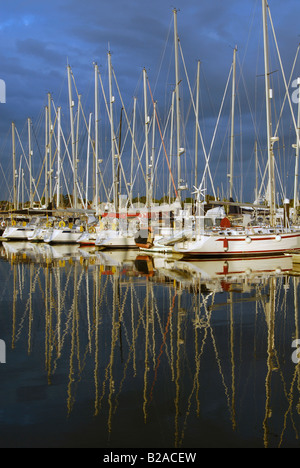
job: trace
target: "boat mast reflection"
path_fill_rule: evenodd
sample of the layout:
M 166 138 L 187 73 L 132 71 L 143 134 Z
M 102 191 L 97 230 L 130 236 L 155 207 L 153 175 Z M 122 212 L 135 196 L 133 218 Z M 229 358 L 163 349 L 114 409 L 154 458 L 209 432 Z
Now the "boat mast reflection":
M 286 438 L 298 438 L 300 383 L 300 364 L 293 365 L 285 354 L 293 339 L 299 337 L 298 298 L 299 279 L 290 256 L 256 259 L 185 262 L 178 258 L 143 255 L 131 251 L 91 252 L 60 246 L 59 250 L 46 246 L 2 243 L 1 259 L 9 264 L 12 273 L 11 348 L 25 347 L 30 357 L 44 350 L 44 368 L 47 384 L 52 385 L 61 374 L 66 393 L 66 415 L 71 418 L 77 403 L 92 393 L 93 401 L 91 416 L 106 420 L 106 439 L 113 442 L 122 412 L 127 405 L 142 416 L 144 427 L 150 427 L 157 418 L 164 434 L 168 434 L 166 443 L 178 448 L 195 442 L 198 433 L 204 438 L 204 421 L 216 426 L 221 411 L 223 426 L 238 434 L 242 431 L 244 418 L 248 418 L 248 431 L 256 432 L 258 421 L 261 427 L 263 446 L 284 445 Z M 253 404 L 257 404 L 257 414 L 251 410 Z M 287 424 L 290 417 L 291 427 Z

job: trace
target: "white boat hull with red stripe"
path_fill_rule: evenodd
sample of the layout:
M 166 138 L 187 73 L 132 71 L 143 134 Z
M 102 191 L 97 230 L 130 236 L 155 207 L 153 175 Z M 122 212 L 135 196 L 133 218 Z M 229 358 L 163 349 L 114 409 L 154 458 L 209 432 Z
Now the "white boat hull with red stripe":
M 275 230 L 266 231 L 268 232 L 251 234 L 246 231 L 242 233 L 234 231 L 224 231 L 224 233 L 211 233 L 198 235 L 193 239 L 189 239 L 183 242 L 176 243 L 173 248 L 174 252 L 183 254 L 189 256 L 224 256 L 264 255 L 281 253 L 300 250 L 300 230 L 284 232 L 275 232 Z

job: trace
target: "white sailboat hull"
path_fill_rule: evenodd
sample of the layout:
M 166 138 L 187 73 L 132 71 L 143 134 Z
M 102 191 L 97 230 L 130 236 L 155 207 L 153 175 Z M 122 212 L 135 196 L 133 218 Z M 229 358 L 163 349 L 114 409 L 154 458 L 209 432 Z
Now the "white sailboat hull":
M 292 251 L 300 250 L 300 231 L 284 233 L 275 233 L 255 234 L 251 235 L 245 234 L 225 235 L 205 234 L 197 236 L 195 240 L 188 240 L 174 245 L 173 252 L 180 253 L 189 256 L 234 256 L 257 255 L 262 255 L 277 254 Z
M 47 228 L 38 228 L 32 231 L 28 237 L 28 240 L 31 242 L 41 242 L 43 241 L 45 236 L 47 233 Z
M 78 238 L 77 243 L 84 246 L 85 245 L 95 245 L 95 243 L 97 236 L 96 232 L 92 232 L 84 231 L 86 232 L 82 233 L 80 237 Z
M 19 226 L 10 226 L 5 229 L 3 233 L 3 237 L 7 240 L 27 240 L 29 236 L 33 233 L 34 229 L 34 227 L 31 228 Z
M 104 231 L 99 235 L 97 237 L 95 244 L 98 248 L 112 249 L 116 249 L 116 248 L 120 249 L 137 248 L 134 236 L 128 233 L 123 233 L 119 231 L 109 230 Z
M 50 230 L 45 234 L 44 238 L 44 242 L 49 243 L 59 243 L 63 244 L 68 243 L 76 243 L 80 236 L 81 236 L 82 232 L 78 230 L 74 230 L 67 228 L 56 228 L 52 230 Z

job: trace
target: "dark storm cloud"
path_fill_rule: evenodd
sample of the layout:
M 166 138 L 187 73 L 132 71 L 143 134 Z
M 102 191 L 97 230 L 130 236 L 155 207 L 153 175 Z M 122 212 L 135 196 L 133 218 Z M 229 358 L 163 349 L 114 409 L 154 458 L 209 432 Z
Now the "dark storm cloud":
M 107 69 L 107 51 L 111 50 L 113 64 L 122 92 L 130 103 L 143 68 L 146 67 L 161 116 L 167 111 L 174 85 L 173 30 L 172 4 L 164 0 L 148 2 L 139 0 L 128 2 L 120 0 L 103 1 L 55 0 L 50 3 L 33 0 L 25 2 L 19 0 L 2 5 L 0 25 L 0 59 L 1 65 L 0 78 L 5 80 L 7 87 L 7 103 L 0 107 L 1 117 L 0 128 L 1 134 L 6 135 L 13 119 L 22 127 L 28 116 L 38 118 L 43 110 L 48 92 L 52 92 L 56 102 L 65 104 L 64 113 L 68 114 L 67 97 L 66 64 L 71 64 L 78 86 L 79 92 L 92 97 L 93 75 L 93 61 L 98 63 L 104 76 Z M 244 140 L 252 148 L 255 136 L 252 111 L 263 115 L 264 82 L 257 76 L 263 73 L 261 13 L 261 0 L 216 0 L 212 1 L 204 0 L 177 1 L 178 32 L 190 81 L 194 92 L 197 60 L 201 60 L 201 123 L 207 148 L 209 147 L 232 61 L 233 48 L 238 45 L 238 116 L 241 109 L 244 120 L 243 130 Z M 299 5 L 297 0 L 270 0 L 271 10 L 286 74 L 289 75 L 299 40 Z M 183 110 L 190 109 L 190 98 L 182 63 L 180 69 Z M 229 88 L 221 123 L 226 129 L 230 113 L 230 92 Z M 222 144 L 224 138 L 220 136 L 217 144 Z M 273 51 L 274 68 L 278 70 Z M 294 74 L 300 74 L 299 65 Z M 274 78 L 280 78 L 278 71 Z M 88 109 L 92 110 L 91 100 Z M 189 145 L 194 146 L 191 138 Z
M 44 41 L 31 38 L 27 38 L 23 40 L 20 39 L 16 41 L 16 53 L 22 55 L 24 59 L 26 56 L 28 61 L 35 59 L 37 63 L 44 64 L 44 66 L 57 68 L 65 60 L 65 56 L 59 52 L 49 43 Z

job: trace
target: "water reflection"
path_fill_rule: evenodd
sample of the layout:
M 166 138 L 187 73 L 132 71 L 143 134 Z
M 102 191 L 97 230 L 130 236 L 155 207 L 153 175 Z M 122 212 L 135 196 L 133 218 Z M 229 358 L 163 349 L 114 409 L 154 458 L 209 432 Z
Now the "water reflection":
M 291 256 L 243 260 L 221 260 L 190 262 L 174 257 L 144 255 L 140 252 L 124 251 L 103 252 L 70 246 L 55 247 L 45 244 L 3 243 L 1 250 L 1 278 L 2 330 L 6 330 L 6 342 L 10 349 L 5 370 L 8 374 L 25 363 L 29 367 L 25 386 L 23 372 L 13 382 L 17 401 L 25 401 L 33 415 L 42 408 L 35 406 L 37 401 L 43 401 L 42 409 L 48 416 L 44 423 L 50 433 L 65 438 L 64 420 L 74 421 L 67 441 L 60 443 L 72 445 L 79 434 L 79 445 L 101 447 L 196 447 L 253 446 L 275 447 L 298 446 L 300 399 L 300 365 L 292 361 L 292 341 L 299 336 L 298 305 L 298 275 Z M 42 437 L 34 425 L 30 427 L 32 444 Z M 19 413 L 15 418 L 14 438 L 22 425 Z M 47 394 L 44 385 L 61 389 L 58 393 Z M 49 415 L 56 408 L 57 412 L 55 423 Z M 77 418 L 79 422 L 76 436 L 74 422 Z M 39 375 L 39 386 L 31 374 Z M 0 418 L 1 432 L 6 426 Z M 0 414 L 6 412 L 4 402 Z

